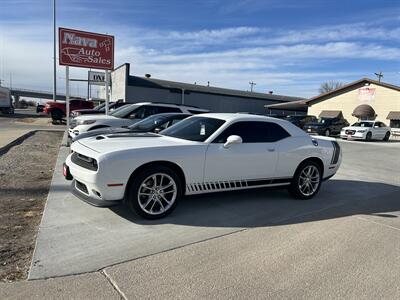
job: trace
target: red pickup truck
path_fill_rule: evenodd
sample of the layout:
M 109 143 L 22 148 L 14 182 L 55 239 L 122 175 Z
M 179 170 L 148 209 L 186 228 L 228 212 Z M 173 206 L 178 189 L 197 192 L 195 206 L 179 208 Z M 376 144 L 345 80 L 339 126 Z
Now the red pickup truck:
M 66 102 L 62 101 L 48 101 L 45 105 L 43 111 L 44 112 L 51 115 L 53 121 L 58 121 L 62 120 L 62 118 L 66 116 Z M 93 102 L 84 100 L 72 99 L 74 100 L 70 100 L 70 112 L 81 109 L 92 109 L 94 106 Z

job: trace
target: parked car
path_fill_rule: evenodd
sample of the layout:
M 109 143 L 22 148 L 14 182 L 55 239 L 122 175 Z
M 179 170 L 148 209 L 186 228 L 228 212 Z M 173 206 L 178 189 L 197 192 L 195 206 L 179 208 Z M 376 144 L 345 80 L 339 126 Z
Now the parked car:
M 48 101 L 45 105 L 45 106 L 43 110 L 46 114 L 50 114 L 53 121 L 58 121 L 62 120 L 62 118 L 66 116 L 66 102 L 64 101 Z M 80 109 L 92 109 L 94 106 L 92 101 L 81 100 L 77 99 L 74 99 L 70 100 L 70 112 Z
M 10 89 L 4 87 L 0 87 L 0 112 L 2 112 L 4 114 L 14 114 L 14 107 L 12 103 L 12 100 L 11 93 Z
M 372 140 L 381 140 L 388 141 L 390 137 L 391 132 L 391 128 L 382 122 L 378 121 L 359 121 L 348 127 L 344 127 L 339 135 L 343 139 L 357 139 L 369 141 Z
M 307 133 L 312 134 L 316 134 L 326 136 L 336 135 L 340 134 L 341 131 L 343 127 L 349 126 L 349 124 L 346 119 L 342 118 L 329 118 L 321 117 L 323 118 L 319 118 L 314 122 L 309 123 L 304 125 L 304 129 Z
M 149 132 L 153 132 L 158 133 L 164 129 L 169 127 L 190 116 L 192 114 L 176 113 L 163 113 L 161 114 L 153 115 L 146 118 L 126 128 L 117 127 L 113 127 L 98 129 L 79 134 L 73 138 L 73 142 L 85 138 L 94 136 L 111 134 L 118 133 L 130 133 Z
M 109 127 L 127 127 L 149 116 L 161 113 L 166 113 L 171 112 L 178 113 L 209 112 L 206 110 L 190 106 L 162 103 L 142 102 L 144 103 L 138 103 L 125 106 L 121 109 L 115 111 L 109 115 L 94 115 L 80 116 L 75 118 L 73 123 L 69 129 L 69 134 L 71 138 L 73 138 L 78 135 L 85 132 L 97 129 Z
M 83 115 L 103 114 L 106 112 L 105 103 L 103 103 L 97 106 L 92 109 L 81 109 L 71 112 L 71 117 L 75 118 L 76 117 Z M 110 102 L 109 105 L 109 111 L 113 111 L 118 108 L 122 106 L 129 104 L 121 101 L 117 101 L 119 102 Z
M 290 193 L 297 199 L 310 199 L 317 194 L 322 182 L 333 176 L 337 171 L 341 162 L 341 151 L 337 142 L 328 138 L 313 138 L 294 125 L 284 120 L 262 116 L 243 114 L 208 113 L 190 117 L 167 129 L 158 134 L 153 133 L 133 134 L 114 134 L 83 139 L 72 144 L 71 148 L 72 152 L 67 158 L 63 168 L 65 177 L 73 180 L 73 191 L 76 196 L 94 205 L 101 206 L 113 205 L 124 199 L 131 210 L 145 218 L 154 219 L 166 216 L 175 208 L 181 196 L 186 195 L 264 187 L 281 186 L 289 189 Z
M 290 122 L 303 130 L 305 125 L 310 123 L 314 123 L 318 121 L 316 117 L 311 115 L 288 115 L 287 117 L 286 115 L 286 120 Z

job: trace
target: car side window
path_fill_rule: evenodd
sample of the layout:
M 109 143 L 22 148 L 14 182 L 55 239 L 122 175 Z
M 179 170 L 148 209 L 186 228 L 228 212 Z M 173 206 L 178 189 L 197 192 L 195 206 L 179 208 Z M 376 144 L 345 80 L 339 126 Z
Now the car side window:
M 169 107 L 159 106 L 157 107 L 156 107 L 158 112 L 156 113 L 166 113 L 175 112 L 179 113 L 182 111 L 178 108 L 174 107 Z
M 143 106 L 141 107 L 140 107 L 136 109 L 132 112 L 129 114 L 128 118 L 133 119 L 141 119 L 145 118 L 146 108 L 147 107 Z
M 275 123 L 270 122 L 248 121 L 244 121 L 242 122 L 237 122 L 231 125 L 214 140 L 213 143 L 225 143 L 228 137 L 232 135 L 237 135 L 241 137 L 244 143 L 264 143 L 275 142 L 290 136 L 288 132 L 279 125 Z

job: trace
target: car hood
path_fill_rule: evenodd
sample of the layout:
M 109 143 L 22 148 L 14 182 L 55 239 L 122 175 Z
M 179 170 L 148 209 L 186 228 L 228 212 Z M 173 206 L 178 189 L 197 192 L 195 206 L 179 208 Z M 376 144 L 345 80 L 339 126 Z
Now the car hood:
M 94 137 L 91 137 L 75 142 L 90 149 L 98 153 L 108 153 L 118 151 L 147 148 L 189 145 L 199 144 L 199 142 L 195 142 L 161 135 L 153 133 L 134 133 L 130 132 L 128 133 L 121 133 L 102 135 Z M 71 148 L 75 151 L 74 147 Z
M 81 139 L 90 137 L 94 137 L 100 135 L 106 135 L 110 134 L 119 133 L 133 132 L 133 131 L 127 128 L 115 127 L 110 127 L 106 128 L 103 128 L 97 129 L 82 133 L 73 138 L 73 141 L 81 140 Z
M 366 130 L 371 129 L 371 127 L 367 127 L 355 126 L 350 126 L 342 128 L 342 130 Z
M 107 115 L 100 115 L 97 114 L 93 115 L 85 115 L 76 117 L 74 120 L 78 121 L 83 120 L 116 120 L 120 118 L 118 118 L 113 116 Z

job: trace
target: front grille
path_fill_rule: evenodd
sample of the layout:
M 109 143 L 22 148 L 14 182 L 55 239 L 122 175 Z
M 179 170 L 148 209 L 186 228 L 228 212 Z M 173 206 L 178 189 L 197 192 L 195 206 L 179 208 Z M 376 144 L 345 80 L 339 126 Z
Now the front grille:
M 337 164 L 337 163 L 339 159 L 340 152 L 340 148 L 339 144 L 335 141 L 332 141 L 333 148 L 334 148 L 332 157 L 331 164 Z
M 85 193 L 86 194 L 88 194 L 88 190 L 85 184 L 81 182 L 76 180 L 75 183 L 76 188 L 81 191 Z
M 345 130 L 345 134 L 348 135 L 353 135 L 357 132 L 354 130 Z
M 83 155 L 76 152 L 74 152 L 71 157 L 71 161 L 77 165 L 83 168 L 89 169 L 90 170 L 97 171 L 98 169 L 97 161 L 94 159 Z

